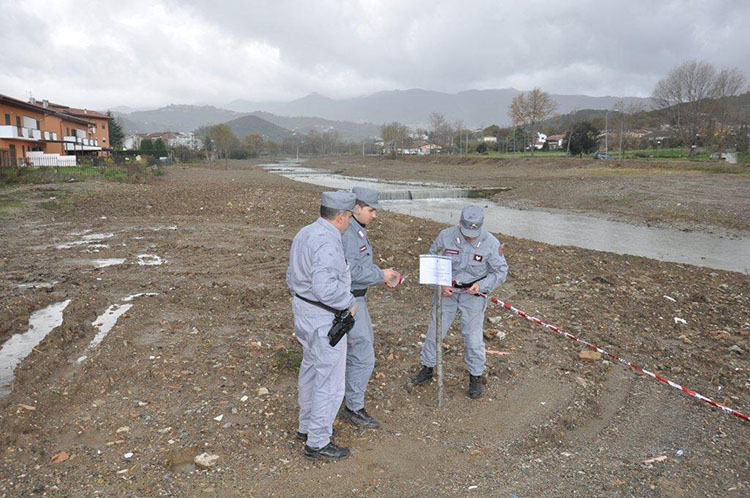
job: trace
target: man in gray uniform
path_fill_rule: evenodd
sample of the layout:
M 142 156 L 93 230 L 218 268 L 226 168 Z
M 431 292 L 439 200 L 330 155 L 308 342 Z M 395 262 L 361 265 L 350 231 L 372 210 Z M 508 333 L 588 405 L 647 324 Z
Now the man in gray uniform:
M 287 273 L 287 284 L 294 298 L 292 304 L 295 323 L 295 336 L 302 346 L 303 352 L 298 381 L 299 424 L 297 437 L 306 441 L 304 456 L 313 459 L 339 460 L 349 456 L 349 450 L 335 445 L 331 441 L 333 422 L 340 407 L 344 394 L 345 363 L 347 346 L 346 341 L 340 341 L 334 348 L 329 345 L 328 333 L 334 320 L 334 313 L 329 310 L 349 310 L 353 316 L 357 313 L 357 305 L 350 291 L 351 280 L 349 268 L 345 259 L 341 237 L 349 225 L 356 198 L 355 194 L 343 192 L 323 192 L 321 200 L 320 217 L 313 223 L 301 229 L 292 242 Z
M 430 254 L 440 254 L 451 258 L 453 286 L 442 288 L 443 303 L 442 308 L 442 333 L 444 338 L 458 311 L 461 315 L 461 331 L 465 347 L 464 360 L 470 375 L 469 388 L 468 392 L 471 398 L 479 398 L 482 393 L 481 377 L 485 368 L 485 348 L 483 334 L 484 315 L 487 303 L 486 299 L 475 295 L 479 292 L 489 294 L 505 281 L 507 273 L 507 266 L 501 245 L 497 238 L 482 229 L 484 213 L 481 207 L 467 204 L 462 211 L 459 225 L 443 230 L 434 241 L 430 249 Z M 436 362 L 435 323 L 433 310 L 427 335 L 421 353 L 422 370 L 411 380 L 414 385 L 421 385 L 431 380 Z
M 381 269 L 373 263 L 373 249 L 367 235 L 367 225 L 377 217 L 376 210 L 380 209 L 378 202 L 379 195 L 377 191 L 367 188 L 355 187 L 353 191 L 357 199 L 351 223 L 343 236 L 343 244 L 347 261 L 350 265 L 352 292 L 356 299 L 358 306 L 355 325 L 347 335 L 347 343 L 345 405 L 342 415 L 346 420 L 359 427 L 372 428 L 379 428 L 379 422 L 370 416 L 365 409 L 365 393 L 375 362 L 373 343 L 373 329 L 367 305 L 366 294 L 368 287 L 382 283 L 394 287 L 400 279 L 400 274 L 392 269 Z

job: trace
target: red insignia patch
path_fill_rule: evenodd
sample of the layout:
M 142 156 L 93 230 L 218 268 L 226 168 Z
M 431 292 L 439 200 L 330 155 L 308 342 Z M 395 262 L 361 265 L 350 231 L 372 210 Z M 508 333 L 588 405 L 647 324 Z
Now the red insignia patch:
M 367 247 L 368 246 L 364 245 L 359 248 L 360 253 L 363 253 L 367 251 Z
M 445 249 L 444 253 L 448 255 L 458 255 L 460 252 L 458 250 L 450 249 Z
M 479 254 L 474 254 L 473 256 L 473 260 L 478 262 L 482 262 L 483 260 L 483 256 Z

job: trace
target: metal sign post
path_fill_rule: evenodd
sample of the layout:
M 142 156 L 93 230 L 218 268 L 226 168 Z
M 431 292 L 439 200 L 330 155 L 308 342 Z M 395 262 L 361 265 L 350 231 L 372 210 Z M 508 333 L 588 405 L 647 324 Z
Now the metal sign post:
M 436 333 L 436 363 L 438 388 L 437 395 L 437 401 L 438 407 L 442 407 L 443 403 L 443 379 L 442 344 L 443 340 L 442 327 L 442 285 L 436 285 L 435 292 L 435 309 L 436 325 L 435 329 Z
M 434 296 L 435 310 L 434 308 L 435 322 L 436 365 L 438 384 L 438 407 L 442 407 L 443 401 L 443 379 L 442 356 L 442 341 L 443 337 L 442 330 L 442 286 L 451 286 L 452 280 L 452 264 L 451 259 L 441 255 L 443 249 L 438 247 L 438 255 L 420 255 L 420 284 L 435 285 Z

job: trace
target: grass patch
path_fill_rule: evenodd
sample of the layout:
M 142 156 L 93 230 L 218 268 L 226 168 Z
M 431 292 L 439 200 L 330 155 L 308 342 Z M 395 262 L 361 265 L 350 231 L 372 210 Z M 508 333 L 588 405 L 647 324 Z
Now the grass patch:
M 0 198 L 0 214 L 4 214 L 7 210 L 11 209 L 20 208 L 24 207 L 26 205 L 22 201 L 10 199 L 4 199 Z
M 62 167 L 38 167 L 32 168 L 26 167 L 4 168 L 0 169 L 0 187 L 10 185 L 25 184 L 60 183 L 74 181 L 101 180 L 130 183 L 145 183 L 149 178 L 165 175 L 164 169 L 157 167 L 147 167 L 134 164 L 126 166 L 84 166 Z
M 302 349 L 298 346 L 292 346 L 290 347 L 277 350 L 273 354 L 273 360 L 276 366 L 279 370 L 296 371 L 299 369 L 302 359 Z

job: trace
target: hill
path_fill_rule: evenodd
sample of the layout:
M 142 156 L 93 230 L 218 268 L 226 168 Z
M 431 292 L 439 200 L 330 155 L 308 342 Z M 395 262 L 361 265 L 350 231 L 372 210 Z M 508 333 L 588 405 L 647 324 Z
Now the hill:
M 292 132 L 282 127 L 276 125 L 255 115 L 246 115 L 224 123 L 231 128 L 233 133 L 241 140 L 248 135 L 257 134 L 262 136 L 264 140 L 268 140 L 276 142 L 280 142 L 287 137 L 292 136 Z
M 176 105 L 171 105 L 157 109 L 133 112 L 127 114 L 115 113 L 115 115 L 122 118 L 122 123 L 126 133 L 147 133 L 168 130 L 182 132 L 190 132 L 202 126 L 218 124 L 240 117 L 242 113 L 210 106 Z

